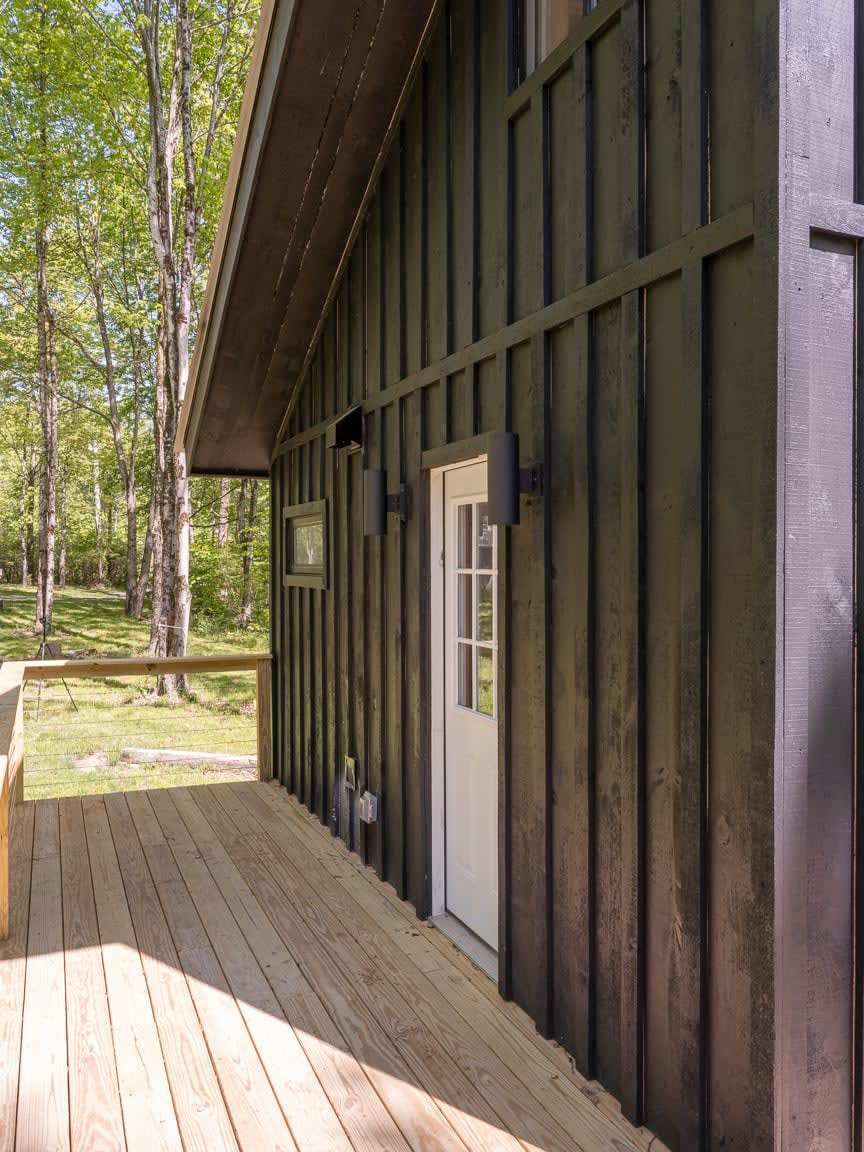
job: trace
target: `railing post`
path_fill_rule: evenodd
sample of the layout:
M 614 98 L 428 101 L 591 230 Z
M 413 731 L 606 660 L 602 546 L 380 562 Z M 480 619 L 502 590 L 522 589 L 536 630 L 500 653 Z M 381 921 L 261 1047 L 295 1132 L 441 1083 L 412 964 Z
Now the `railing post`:
M 273 773 L 272 746 L 272 707 L 271 684 L 271 659 L 261 659 L 257 665 L 257 705 L 256 709 L 258 774 L 260 780 L 265 781 L 272 779 Z
M 9 670 L 0 677 L 0 942 L 8 937 L 10 926 L 10 854 L 16 806 L 23 800 L 23 678 L 17 669 L 7 666 Z

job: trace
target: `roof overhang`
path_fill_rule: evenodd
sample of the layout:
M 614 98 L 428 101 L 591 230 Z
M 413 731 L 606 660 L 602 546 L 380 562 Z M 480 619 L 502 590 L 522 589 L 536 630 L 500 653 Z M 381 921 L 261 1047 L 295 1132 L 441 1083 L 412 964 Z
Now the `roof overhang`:
M 178 433 L 178 447 L 185 449 L 191 473 L 267 475 L 282 423 L 302 375 L 323 314 L 333 292 L 432 21 L 437 0 L 264 0 Z

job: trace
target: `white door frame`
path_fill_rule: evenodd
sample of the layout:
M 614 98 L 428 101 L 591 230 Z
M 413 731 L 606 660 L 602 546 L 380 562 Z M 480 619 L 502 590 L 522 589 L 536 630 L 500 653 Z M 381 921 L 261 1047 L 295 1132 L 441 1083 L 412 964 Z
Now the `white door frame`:
M 430 471 L 430 557 L 431 755 L 431 917 L 446 916 L 445 766 L 446 762 L 445 716 L 446 712 L 445 689 L 445 589 L 446 573 L 443 554 L 445 533 L 445 473 L 485 462 L 486 456 L 482 454 Z

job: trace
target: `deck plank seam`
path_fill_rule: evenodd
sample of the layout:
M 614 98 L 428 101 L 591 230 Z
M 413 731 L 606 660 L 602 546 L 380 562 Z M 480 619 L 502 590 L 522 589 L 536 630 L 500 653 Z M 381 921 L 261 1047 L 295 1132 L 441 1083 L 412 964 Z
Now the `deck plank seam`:
M 198 916 L 201 928 L 205 935 L 222 974 L 228 991 L 236 1006 L 239 1015 L 248 1036 L 251 1045 L 278 1107 L 284 1118 L 292 1138 L 299 1152 L 302 1152 L 302 1148 L 296 1136 L 289 1117 L 282 1104 L 279 1091 L 269 1071 L 267 1062 L 251 1029 L 245 1013 L 235 992 L 223 962 L 220 958 L 220 950 L 213 938 L 212 934 L 207 927 L 206 920 L 199 909 L 193 893 L 190 888 L 183 873 L 183 869 L 177 850 L 170 839 L 156 809 L 153 805 L 149 793 L 143 793 L 154 819 L 161 831 L 164 843 L 170 852 L 178 872 L 181 881 Z M 226 908 L 252 956 L 252 960 L 263 980 L 271 987 L 264 971 L 235 916 L 226 902 Z M 190 839 L 200 857 L 200 850 L 190 832 Z M 314 1069 L 310 1066 L 311 1071 L 320 1084 Z M 290 1022 L 285 1018 L 286 1025 L 291 1028 Z M 175 947 L 179 947 L 179 942 L 175 939 Z M 214 878 L 214 886 L 218 890 L 218 886 Z M 340 1119 L 340 1126 L 344 1127 Z
M 370 1011 L 369 1016 L 373 1026 L 380 1031 L 385 1042 L 392 1050 L 398 1064 L 403 1066 L 405 1074 L 405 1082 L 414 1084 L 422 1093 L 426 1093 L 426 1089 L 391 1037 Z M 304 959 L 297 950 L 297 945 L 288 941 L 278 925 L 273 920 L 266 906 L 262 904 L 265 913 L 288 950 L 293 955 L 298 967 L 309 985 L 317 992 L 317 984 Z M 218 806 L 225 821 L 234 828 L 234 834 L 239 837 L 243 837 L 243 831 L 231 814 L 220 801 L 215 789 L 209 788 L 207 797 Z M 283 897 L 294 909 L 296 914 L 304 923 L 308 931 L 314 936 L 318 937 L 318 930 L 309 923 L 296 908 L 277 878 L 273 878 L 273 882 L 278 888 Z M 410 1148 L 413 1142 L 403 1126 L 393 1114 L 392 1109 L 384 1104 Z M 450 1127 L 454 1139 L 464 1147 L 464 1143 L 454 1129 L 436 1101 L 436 1107 L 441 1115 L 443 1123 Z M 329 1016 L 333 1017 L 332 1007 L 323 993 L 317 993 Z M 218 831 L 214 829 L 216 835 L 231 856 L 231 851 Z M 255 853 L 261 867 L 265 867 L 259 853 Z M 376 1089 L 376 1094 L 381 1098 L 380 1093 Z
M 472 1059 L 470 1048 L 465 1049 L 462 1060 L 456 1058 L 452 1050 L 444 1044 L 430 1025 L 416 1010 L 408 987 L 403 986 L 398 967 L 394 965 L 394 970 L 387 975 L 389 985 L 405 1003 L 411 1018 L 416 1019 L 420 1031 L 428 1037 L 433 1047 L 443 1052 L 459 1079 L 476 1089 L 479 1099 L 496 1119 L 497 1125 L 502 1132 L 509 1132 L 511 1126 L 507 1123 L 494 1099 L 495 1091 L 490 1092 L 474 1085 L 467 1065 Z M 257 826 L 272 847 L 271 852 L 297 879 L 302 889 L 309 884 L 297 862 L 261 822 L 260 817 L 251 807 L 252 797 L 242 788 L 232 789 L 232 795 L 238 796 L 245 811 L 246 823 Z M 371 941 L 366 940 L 352 922 L 346 927 L 354 946 L 376 967 L 384 960 L 386 965 L 386 948 L 380 957 Z M 545 1117 L 545 1121 L 566 1147 L 573 1138 L 558 1122 Z M 489 1055 L 493 1063 L 499 1058 L 472 1030 L 471 1042 L 482 1049 L 484 1056 Z M 505 1091 L 500 1077 L 510 1078 L 509 1069 L 500 1060 L 495 1081 L 500 1091 Z M 433 1002 L 438 992 L 419 970 L 414 983 L 429 983 L 429 999 Z M 303 900 L 301 896 L 289 896 L 298 908 L 300 915 L 306 917 L 298 902 Z M 326 901 L 322 901 L 328 912 L 341 925 L 339 915 L 331 909 Z M 375 925 L 371 918 L 367 930 L 375 936 Z M 361 918 L 366 915 L 358 904 L 357 909 Z M 539 1104 L 535 1121 L 540 1123 Z

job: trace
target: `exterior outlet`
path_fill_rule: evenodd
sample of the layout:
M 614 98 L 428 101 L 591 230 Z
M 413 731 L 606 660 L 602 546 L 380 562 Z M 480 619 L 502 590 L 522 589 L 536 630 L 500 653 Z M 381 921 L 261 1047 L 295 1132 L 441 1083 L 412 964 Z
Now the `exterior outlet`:
M 378 795 L 365 791 L 360 797 L 358 807 L 358 812 L 360 820 L 366 824 L 375 824 L 378 818 Z

